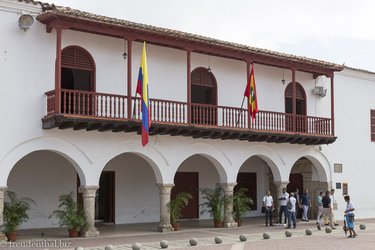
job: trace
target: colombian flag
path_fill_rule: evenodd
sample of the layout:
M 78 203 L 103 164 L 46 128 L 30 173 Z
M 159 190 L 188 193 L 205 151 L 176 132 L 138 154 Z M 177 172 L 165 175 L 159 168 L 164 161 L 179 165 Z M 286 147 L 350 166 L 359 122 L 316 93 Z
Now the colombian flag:
M 258 111 L 258 107 L 256 91 L 256 85 L 254 75 L 254 66 L 252 63 L 250 75 L 244 94 L 244 96 L 248 98 L 248 107 L 249 113 L 252 118 L 252 122 L 254 120 Z
M 148 81 L 147 61 L 146 58 L 146 42 L 144 42 L 143 47 L 139 72 L 136 93 L 138 93 L 141 97 L 141 101 L 142 123 L 142 145 L 145 146 L 148 142 L 148 137 L 149 129 L 151 125 L 150 116 L 149 104 Z

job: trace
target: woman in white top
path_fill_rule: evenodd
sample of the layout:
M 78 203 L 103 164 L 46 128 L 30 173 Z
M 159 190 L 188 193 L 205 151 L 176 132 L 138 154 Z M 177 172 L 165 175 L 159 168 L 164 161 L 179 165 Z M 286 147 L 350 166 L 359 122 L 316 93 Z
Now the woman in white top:
M 274 209 L 274 205 L 273 198 L 272 198 L 270 190 L 268 190 L 266 196 L 264 196 L 263 201 L 263 205 L 266 209 L 266 215 L 265 219 L 266 223 L 266 226 L 268 226 L 268 221 L 269 219 L 269 224 L 270 226 L 274 226 L 272 222 L 272 212 Z

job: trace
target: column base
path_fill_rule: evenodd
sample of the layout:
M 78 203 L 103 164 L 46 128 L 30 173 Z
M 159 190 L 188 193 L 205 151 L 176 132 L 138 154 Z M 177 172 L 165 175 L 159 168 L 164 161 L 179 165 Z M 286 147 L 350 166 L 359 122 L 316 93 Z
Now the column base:
M 158 231 L 161 232 L 170 232 L 174 231 L 174 230 L 171 224 L 165 224 L 163 225 L 159 225 L 158 227 Z
M 238 223 L 234 221 L 232 222 L 228 222 L 224 223 L 224 227 L 227 228 L 238 227 Z
M 99 231 L 94 227 L 90 227 L 92 228 L 85 229 L 82 234 L 83 237 L 91 238 L 94 237 L 98 237 L 99 235 Z
M 7 236 L 2 232 L 0 232 L 0 241 L 7 241 Z

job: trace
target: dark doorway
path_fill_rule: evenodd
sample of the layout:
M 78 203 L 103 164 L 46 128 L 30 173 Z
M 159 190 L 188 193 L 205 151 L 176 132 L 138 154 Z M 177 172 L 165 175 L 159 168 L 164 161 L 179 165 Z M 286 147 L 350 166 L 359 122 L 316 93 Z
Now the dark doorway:
M 299 199 L 303 198 L 302 197 L 303 191 L 303 175 L 299 173 L 295 173 L 297 174 L 290 174 L 289 179 L 289 183 L 287 186 L 287 191 L 288 193 L 295 192 L 297 187 L 299 190 Z M 297 218 L 301 218 L 302 216 L 302 210 L 300 209 L 299 208 L 296 214 Z
M 99 188 L 97 192 L 96 201 L 96 209 L 95 220 L 99 221 L 104 222 L 114 223 L 114 212 L 115 198 L 114 200 L 115 194 L 115 171 L 103 171 L 100 178 L 99 184 Z
M 89 92 L 95 92 L 95 65 L 93 59 L 88 51 L 80 47 L 73 46 L 62 49 L 61 60 L 61 90 L 62 88 L 61 101 L 62 113 L 70 114 L 89 115 L 93 114 L 95 107 L 94 108 L 95 102 L 94 97 L 89 95 Z
M 193 124 L 210 125 L 217 125 L 217 102 L 216 98 L 217 94 L 216 80 L 213 74 L 206 68 L 201 67 L 193 70 L 191 74 L 191 104 L 192 102 L 191 111 L 191 121 Z
M 250 206 L 251 210 L 257 210 L 257 177 L 256 173 L 240 172 L 237 176 L 237 184 L 234 189 L 234 192 L 241 188 L 244 188 L 248 189 L 247 196 L 249 197 L 253 200 L 254 204 Z
M 199 218 L 199 172 L 177 172 L 175 175 L 174 182 L 175 186 L 172 189 L 171 195 L 171 199 L 175 199 L 176 195 L 182 192 L 186 192 L 191 194 L 193 198 L 189 200 L 189 205 L 182 210 L 182 219 L 186 219 Z

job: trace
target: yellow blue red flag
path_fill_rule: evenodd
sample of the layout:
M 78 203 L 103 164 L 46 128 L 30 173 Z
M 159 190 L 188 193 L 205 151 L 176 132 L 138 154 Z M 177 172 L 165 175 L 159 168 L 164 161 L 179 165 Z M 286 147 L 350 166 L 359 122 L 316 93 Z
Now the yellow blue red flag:
M 136 94 L 137 92 L 141 97 L 141 101 L 142 123 L 142 145 L 145 146 L 148 142 L 148 136 L 150 125 L 151 127 L 149 104 L 148 79 L 147 63 L 146 54 L 146 42 L 144 42 L 142 51 L 141 60 L 138 78 Z
M 248 98 L 248 107 L 249 113 L 252 118 L 252 120 L 253 122 L 255 118 L 258 111 L 258 106 L 256 90 L 256 86 L 254 74 L 254 66 L 252 63 L 250 74 L 246 88 L 244 94 L 244 96 Z

